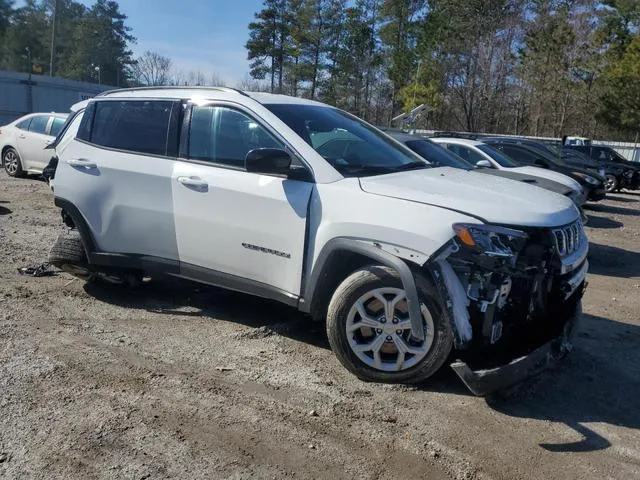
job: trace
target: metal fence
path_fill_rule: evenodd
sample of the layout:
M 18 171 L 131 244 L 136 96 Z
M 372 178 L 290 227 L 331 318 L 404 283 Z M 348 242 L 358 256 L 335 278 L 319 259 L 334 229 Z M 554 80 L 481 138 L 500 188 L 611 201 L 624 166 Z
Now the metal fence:
M 640 143 L 637 144 L 632 142 L 620 142 L 601 140 L 592 140 L 592 145 L 608 146 L 614 149 L 628 160 L 633 161 L 640 162 Z M 465 135 L 483 137 L 481 136 L 508 137 L 513 137 L 513 135 L 508 135 L 462 132 L 455 132 L 456 135 Z M 518 137 L 534 140 L 556 142 L 561 142 L 561 138 L 545 137 L 523 136 Z M 414 133 L 428 136 L 443 132 L 441 132 L 434 130 L 428 130 L 416 129 Z
M 0 70 L 0 126 L 8 123 L 25 114 L 35 112 L 68 112 L 71 105 L 81 100 L 92 97 L 103 91 L 113 88 L 109 86 L 70 80 L 59 78 Z

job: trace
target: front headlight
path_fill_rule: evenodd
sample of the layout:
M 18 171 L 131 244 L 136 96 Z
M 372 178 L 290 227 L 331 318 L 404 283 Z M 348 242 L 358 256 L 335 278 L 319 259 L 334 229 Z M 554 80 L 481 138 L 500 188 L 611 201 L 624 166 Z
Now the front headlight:
M 580 173 L 576 172 L 575 174 L 579 177 L 581 178 L 587 183 L 594 186 L 597 186 L 599 182 L 595 178 L 583 173 Z
M 479 253 L 494 257 L 509 258 L 513 257 L 523 248 L 528 235 L 523 231 L 498 226 L 481 224 L 467 224 L 457 223 L 452 226 L 458 240 L 464 245 Z

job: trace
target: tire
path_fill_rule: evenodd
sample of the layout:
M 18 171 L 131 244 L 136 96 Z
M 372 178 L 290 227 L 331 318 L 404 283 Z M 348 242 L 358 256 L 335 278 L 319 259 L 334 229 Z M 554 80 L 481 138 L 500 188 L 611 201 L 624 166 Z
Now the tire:
M 59 235 L 49 254 L 49 263 L 62 270 L 83 280 L 88 281 L 93 279 L 94 275 L 90 268 L 81 238 L 77 231 L 72 231 L 68 233 L 63 233 Z
M 608 194 L 609 193 L 615 192 L 618 188 L 618 182 L 617 178 L 613 175 L 608 174 L 606 175 L 605 186 L 605 190 Z
M 433 283 L 419 273 L 415 277 L 425 324 L 426 339 L 417 345 L 411 343 L 406 299 L 398 301 L 393 311 L 393 325 L 389 327 L 383 310 L 373 313 L 369 308 L 377 308 L 384 303 L 375 295 L 367 301 L 362 301 L 374 292 L 389 301 L 398 295 L 405 295 L 399 275 L 393 269 L 382 266 L 368 266 L 354 272 L 341 283 L 333 294 L 327 313 L 327 334 L 332 350 L 344 367 L 362 380 L 389 383 L 418 383 L 430 377 L 441 368 L 452 350 L 453 335 L 449 318 Z M 352 345 L 365 347 L 370 344 L 375 344 L 376 340 L 383 345 L 378 348 L 378 360 L 372 350 L 357 353 Z M 362 315 L 357 306 L 363 307 L 368 320 L 381 328 L 369 328 L 369 323 L 359 328 L 355 325 L 363 325 Z M 398 344 L 399 339 L 401 344 L 417 353 L 404 354 L 401 362 Z M 400 361 L 400 369 L 395 365 Z M 361 319 L 354 323 L 354 318 Z M 352 333 L 346 332 L 349 327 Z
M 10 147 L 3 152 L 2 161 L 5 170 L 8 175 L 12 177 L 20 177 L 24 176 L 24 172 L 22 167 L 22 163 L 19 154 L 14 148 Z

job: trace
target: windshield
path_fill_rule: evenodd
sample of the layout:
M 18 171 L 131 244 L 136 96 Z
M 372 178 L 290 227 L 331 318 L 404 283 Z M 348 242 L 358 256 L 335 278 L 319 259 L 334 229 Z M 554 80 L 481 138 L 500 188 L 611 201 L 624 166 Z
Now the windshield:
M 482 144 L 477 146 L 477 148 L 490 157 L 500 165 L 506 168 L 514 168 L 520 166 L 513 160 L 511 158 L 488 145 Z
M 399 145 L 381 132 L 367 125 L 356 117 L 337 109 L 323 106 L 296 104 L 266 104 L 265 106 L 293 130 L 344 176 L 364 176 L 388 173 L 405 170 L 429 168 L 427 163 L 408 149 Z
M 421 139 L 407 141 L 406 144 L 409 148 L 428 161 L 434 166 L 445 166 L 462 169 L 472 169 L 475 167 L 450 151 L 437 145 L 430 141 L 422 139 Z

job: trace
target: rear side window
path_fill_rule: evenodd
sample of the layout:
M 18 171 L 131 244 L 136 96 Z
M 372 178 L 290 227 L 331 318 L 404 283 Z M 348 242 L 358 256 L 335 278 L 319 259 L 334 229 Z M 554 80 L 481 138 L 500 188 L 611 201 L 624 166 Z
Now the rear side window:
M 50 130 L 50 135 L 55 137 L 59 134 L 66 122 L 65 118 L 55 117 L 54 116 L 53 121 Z
M 244 168 L 245 157 L 249 151 L 258 148 L 284 148 L 281 144 L 266 130 L 254 120 L 242 112 L 222 106 L 193 106 L 189 137 L 189 157 L 195 159 Z
M 47 125 L 49 121 L 49 116 L 37 116 L 33 117 L 29 126 L 29 131 L 34 133 L 45 134 Z
M 169 101 L 103 101 L 95 103 L 95 112 L 92 121 L 86 126 L 91 130 L 78 137 L 100 146 L 148 154 L 165 155 L 167 151 L 167 140 L 173 102 Z

